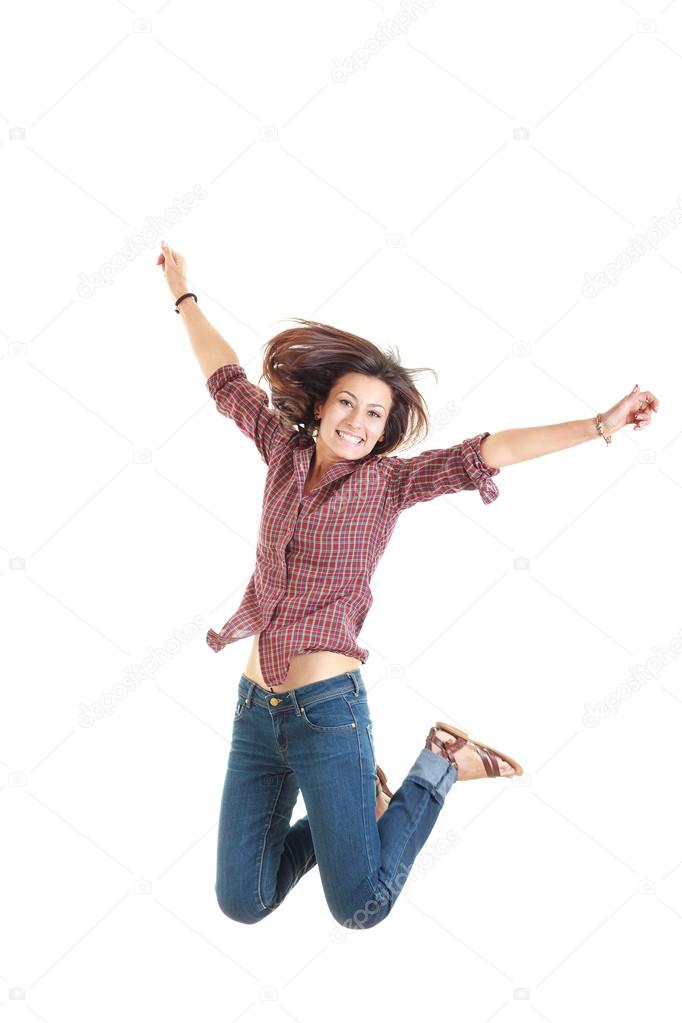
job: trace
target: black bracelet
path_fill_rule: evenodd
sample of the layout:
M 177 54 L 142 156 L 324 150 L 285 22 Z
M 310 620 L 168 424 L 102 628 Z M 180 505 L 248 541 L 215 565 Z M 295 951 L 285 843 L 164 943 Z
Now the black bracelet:
M 185 293 L 178 298 L 175 303 L 175 312 L 180 315 L 180 311 L 178 307 L 179 303 L 184 299 L 188 297 L 193 297 L 195 301 L 198 304 L 197 296 L 192 293 Z

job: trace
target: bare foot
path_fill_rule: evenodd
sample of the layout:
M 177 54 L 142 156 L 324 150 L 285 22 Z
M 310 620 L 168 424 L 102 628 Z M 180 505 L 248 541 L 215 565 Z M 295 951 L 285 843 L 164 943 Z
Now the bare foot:
M 468 741 L 466 745 L 457 750 L 453 756 L 457 767 L 457 780 L 460 781 L 487 777 L 483 762 L 472 743 Z M 515 769 L 503 759 L 495 756 L 502 777 L 510 777 L 515 775 Z M 443 730 L 437 729 L 434 735 L 443 742 L 454 741 L 455 736 Z M 432 740 L 430 748 L 446 760 L 445 752 Z

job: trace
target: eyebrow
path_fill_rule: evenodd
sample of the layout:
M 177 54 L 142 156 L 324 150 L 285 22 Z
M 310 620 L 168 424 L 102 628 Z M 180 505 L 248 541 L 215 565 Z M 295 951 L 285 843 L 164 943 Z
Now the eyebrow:
M 354 394 L 348 390 L 347 389 L 344 389 L 338 393 L 346 393 L 356 400 L 358 400 Z M 383 409 L 385 412 L 385 410 L 384 406 L 377 403 L 369 403 L 370 405 L 379 407 Z

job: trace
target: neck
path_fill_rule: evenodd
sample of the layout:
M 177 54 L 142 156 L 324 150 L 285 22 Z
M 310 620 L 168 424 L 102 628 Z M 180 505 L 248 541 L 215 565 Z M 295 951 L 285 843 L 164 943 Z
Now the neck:
M 312 457 L 309 472 L 311 477 L 318 479 L 334 464 L 342 459 L 327 458 L 322 454 L 316 444 Z

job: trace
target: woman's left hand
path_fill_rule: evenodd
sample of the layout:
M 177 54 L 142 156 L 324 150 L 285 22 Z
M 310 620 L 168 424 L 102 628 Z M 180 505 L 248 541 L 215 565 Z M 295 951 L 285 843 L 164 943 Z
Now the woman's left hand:
M 659 407 L 658 399 L 649 391 L 640 391 L 639 385 L 635 385 L 632 391 L 606 412 L 602 414 L 602 420 L 606 433 L 612 434 L 628 424 L 634 424 L 635 431 L 651 423 L 652 412 L 657 412 Z

